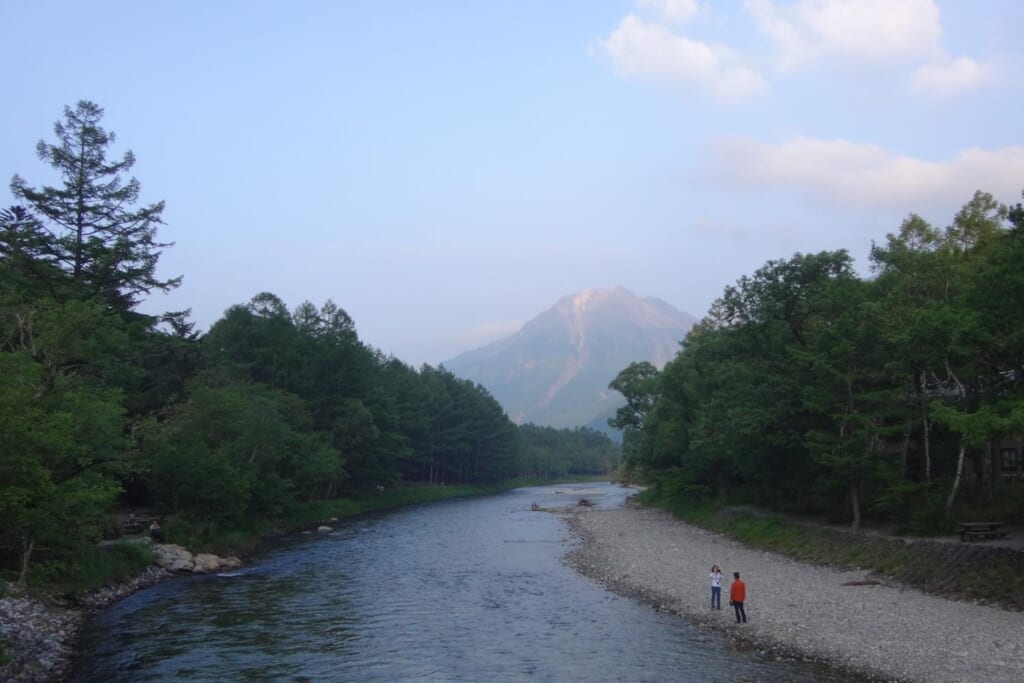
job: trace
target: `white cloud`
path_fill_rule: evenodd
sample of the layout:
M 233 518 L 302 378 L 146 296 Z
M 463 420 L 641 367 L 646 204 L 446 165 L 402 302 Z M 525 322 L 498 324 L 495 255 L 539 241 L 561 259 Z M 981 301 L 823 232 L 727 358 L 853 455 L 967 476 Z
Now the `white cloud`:
M 617 28 L 601 45 L 612 60 L 616 71 L 620 75 L 645 77 L 664 82 L 694 86 L 719 99 L 732 101 L 741 100 L 761 92 L 764 88 L 764 81 L 756 72 L 745 66 L 733 52 L 725 47 L 692 40 L 678 35 L 661 25 L 647 23 L 631 14 L 625 17 Z
M 950 97 L 970 89 L 992 82 L 993 68 L 968 57 L 951 58 L 943 48 L 939 7 L 931 0 L 800 0 L 784 5 L 773 0 L 746 0 L 743 9 L 753 17 L 760 31 L 773 42 L 778 52 L 778 65 L 783 70 L 792 70 L 814 64 L 823 59 L 834 59 L 848 64 L 899 65 L 919 65 L 910 77 L 909 86 L 915 93 L 941 97 Z
M 993 80 L 993 72 L 991 68 L 967 57 L 961 57 L 947 62 L 923 66 L 915 70 L 911 79 L 911 87 L 915 92 L 940 97 L 951 97 L 967 90 L 988 84 Z
M 1024 146 L 1012 146 L 990 149 L 969 148 L 946 161 L 930 161 L 900 155 L 876 145 L 798 137 L 779 144 L 768 144 L 741 138 L 722 141 L 714 147 L 713 173 L 718 181 L 735 188 L 774 188 L 795 189 L 817 200 L 843 205 L 896 208 L 902 211 L 919 210 L 933 203 L 965 202 L 979 189 L 993 193 L 997 197 L 1016 197 L 1024 180 Z
M 690 20 L 699 12 L 700 8 L 697 0 L 637 0 L 637 6 L 643 8 L 648 8 L 656 10 L 663 20 L 670 23 L 683 23 Z
M 772 0 L 747 0 L 743 8 L 753 16 L 760 30 L 774 42 L 780 53 L 780 66 L 787 69 L 802 66 L 822 56 L 834 57 L 856 62 L 882 63 L 894 61 L 927 61 L 941 55 L 941 28 L 938 9 L 932 0 L 800 0 L 785 6 L 779 6 Z

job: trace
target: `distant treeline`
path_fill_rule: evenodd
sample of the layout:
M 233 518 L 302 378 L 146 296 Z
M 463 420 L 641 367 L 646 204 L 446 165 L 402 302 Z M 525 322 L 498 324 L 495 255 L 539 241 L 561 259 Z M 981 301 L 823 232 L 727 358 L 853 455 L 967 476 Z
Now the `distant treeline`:
M 39 157 L 56 170 L 62 184 L 35 188 L 16 175 L 10 185 L 18 203 L 0 213 L 0 570 L 24 578 L 34 568 L 43 575 L 74 571 L 77 554 L 94 546 L 105 518 L 116 502 L 180 514 L 208 532 L 274 518 L 311 501 L 363 495 L 404 482 L 489 484 L 520 476 L 541 477 L 609 473 L 618 465 L 619 447 L 595 431 L 516 427 L 483 387 L 426 364 L 417 370 L 362 343 L 348 314 L 329 300 L 319 307 L 307 302 L 290 311 L 279 298 L 266 292 L 227 310 L 205 335 L 195 331 L 186 310 L 153 318 L 135 310 L 142 296 L 178 286 L 181 278 L 159 279 L 155 269 L 164 244 L 156 240 L 164 203 L 138 207 L 139 183 L 126 177 L 135 160 L 129 151 L 119 159 L 106 158 L 114 137 L 100 126 L 102 108 L 83 100 L 55 125 L 55 143 L 38 142 Z
M 871 251 L 872 278 L 857 277 L 845 249 L 773 261 L 724 290 L 705 319 L 690 332 L 677 356 L 660 372 L 648 363 L 632 364 L 611 384 L 629 399 L 612 422 L 625 430 L 624 455 L 626 467 L 657 482 L 662 496 L 678 502 L 709 498 L 762 504 L 776 509 L 821 514 L 858 526 L 864 517 L 894 521 L 906 529 L 924 533 L 944 529 L 957 517 L 1021 518 L 1024 513 L 1024 288 L 1024 208 L 999 204 L 989 193 L 977 192 L 945 229 L 937 229 L 915 214 Z

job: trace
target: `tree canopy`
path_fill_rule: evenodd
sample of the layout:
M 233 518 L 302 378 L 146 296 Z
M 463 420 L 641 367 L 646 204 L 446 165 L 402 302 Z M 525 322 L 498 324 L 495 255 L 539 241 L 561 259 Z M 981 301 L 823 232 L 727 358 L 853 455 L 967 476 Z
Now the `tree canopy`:
M 774 260 L 727 288 L 661 374 L 630 365 L 610 384 L 628 399 L 613 423 L 625 429 L 625 467 L 686 497 L 709 495 L 725 500 L 751 501 L 783 510 L 821 514 L 859 526 L 865 516 L 894 521 L 908 529 L 938 530 L 955 516 L 957 502 L 972 509 L 997 510 L 1000 516 L 1024 515 L 1019 487 L 1024 475 L 1019 464 L 1024 435 L 1020 417 L 1024 400 L 1024 293 L 1021 207 L 1003 207 L 988 193 L 977 192 L 942 230 L 913 214 L 871 251 L 872 279 L 858 278 L 845 250 Z
M 369 495 L 397 484 L 490 484 L 521 476 L 611 473 L 618 465 L 618 448 L 600 433 L 515 426 L 487 390 L 438 367 L 413 368 L 362 343 L 352 318 L 330 298 L 318 306 L 304 300 L 292 310 L 274 293 L 262 292 L 229 308 L 205 333 L 195 330 L 186 310 L 148 317 L 134 310 L 145 294 L 178 286 L 180 277 L 162 278 L 156 269 L 165 244 L 156 240 L 164 202 L 140 205 L 141 184 L 128 175 L 136 160 L 130 151 L 114 154 L 115 134 L 100 126 L 104 111 L 93 102 L 81 101 L 54 126 L 55 142 L 38 142 L 38 157 L 56 171 L 60 185 L 33 187 L 17 174 L 10 183 L 16 204 L 0 211 L 0 438 L 0 569 L 21 579 L 74 574 L 101 535 L 114 505 L 142 506 L 183 519 L 204 534 L 267 523 L 316 501 Z

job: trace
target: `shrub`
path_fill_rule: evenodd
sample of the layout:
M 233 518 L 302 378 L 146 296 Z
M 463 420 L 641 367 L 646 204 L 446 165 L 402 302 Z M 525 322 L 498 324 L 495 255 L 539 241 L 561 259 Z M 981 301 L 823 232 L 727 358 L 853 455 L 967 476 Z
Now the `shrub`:
M 32 585 L 54 590 L 72 597 L 95 588 L 129 579 L 137 575 L 152 562 L 151 548 L 144 543 L 122 542 L 103 547 L 88 545 L 81 547 L 73 557 L 36 563 L 30 571 L 29 580 Z

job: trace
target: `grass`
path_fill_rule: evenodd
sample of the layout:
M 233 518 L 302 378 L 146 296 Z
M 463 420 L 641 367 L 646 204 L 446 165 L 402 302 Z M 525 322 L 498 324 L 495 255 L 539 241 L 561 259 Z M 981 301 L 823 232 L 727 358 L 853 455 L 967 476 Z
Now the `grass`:
M 125 581 L 137 575 L 153 562 L 152 553 L 147 543 L 123 542 L 107 546 L 83 546 L 73 557 L 36 563 L 32 567 L 29 574 L 29 583 L 33 588 L 72 597 L 103 586 Z
M 749 546 L 811 563 L 849 569 L 863 569 L 885 578 L 916 587 L 931 593 L 959 599 L 975 600 L 1013 610 L 1024 611 L 1024 553 L 1012 549 L 974 544 L 950 543 L 924 540 L 911 543 L 898 539 L 872 536 L 797 524 L 749 507 L 732 508 L 706 498 L 685 501 L 660 499 L 656 490 L 650 489 L 637 497 L 640 502 L 665 509 L 689 523 L 725 534 Z

